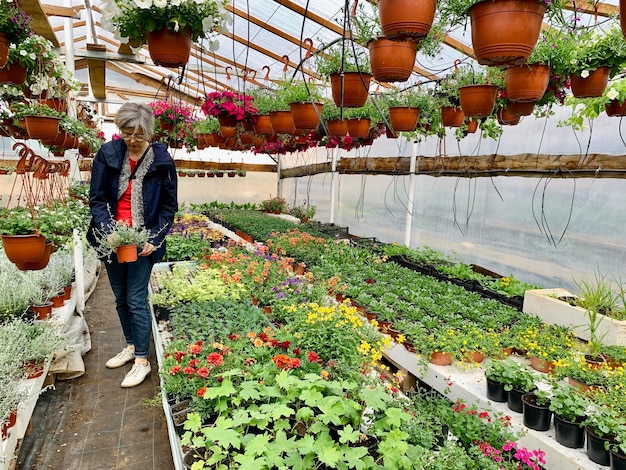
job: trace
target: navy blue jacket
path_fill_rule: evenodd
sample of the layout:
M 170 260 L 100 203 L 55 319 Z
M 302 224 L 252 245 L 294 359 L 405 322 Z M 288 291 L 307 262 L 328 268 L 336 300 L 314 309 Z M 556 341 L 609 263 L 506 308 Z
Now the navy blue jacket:
M 144 226 L 152 231 L 151 243 L 158 248 L 152 255 L 155 262 L 161 261 L 165 253 L 165 237 L 173 223 L 175 214 L 178 210 L 177 195 L 177 175 L 175 165 L 164 144 L 156 142 L 152 144 L 155 158 L 144 178 L 143 183 Z M 126 150 L 126 144 L 121 138 L 103 144 L 93 160 L 89 200 L 92 217 L 91 226 L 87 235 L 88 241 L 95 246 L 96 240 L 93 230 L 94 226 L 100 229 L 112 226 L 117 208 L 117 198 L 119 178 Z

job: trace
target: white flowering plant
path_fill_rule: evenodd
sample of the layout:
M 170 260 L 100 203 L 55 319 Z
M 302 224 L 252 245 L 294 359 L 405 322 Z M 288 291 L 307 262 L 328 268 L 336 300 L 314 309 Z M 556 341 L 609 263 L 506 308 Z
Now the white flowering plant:
M 614 77 L 623 69 L 626 62 L 626 42 L 619 23 L 614 17 L 606 24 L 584 29 L 576 30 L 574 43 L 576 47 L 569 48 L 570 53 L 569 62 L 566 66 L 569 73 L 579 75 L 583 78 L 588 77 L 590 73 L 602 66 L 608 66 L 610 70 L 610 78 Z
M 188 33 L 193 42 L 203 38 L 209 38 L 215 33 L 219 33 L 225 30 L 227 24 L 232 23 L 232 17 L 225 7 L 231 0 L 102 0 L 101 5 L 103 28 L 115 33 L 117 38 L 123 43 L 129 42 L 134 46 L 139 46 L 146 43 L 146 33 L 166 28 L 172 31 Z M 210 48 L 214 50 L 217 46 L 217 41 L 211 41 Z
M 572 96 L 568 96 L 564 103 L 572 108 L 572 114 L 568 119 L 560 120 L 557 126 L 570 126 L 575 130 L 585 130 L 585 120 L 593 120 L 600 116 L 605 110 L 607 105 L 613 100 L 617 100 L 621 106 L 626 100 L 626 78 L 621 78 L 610 82 L 600 97 L 592 98 L 576 98 Z

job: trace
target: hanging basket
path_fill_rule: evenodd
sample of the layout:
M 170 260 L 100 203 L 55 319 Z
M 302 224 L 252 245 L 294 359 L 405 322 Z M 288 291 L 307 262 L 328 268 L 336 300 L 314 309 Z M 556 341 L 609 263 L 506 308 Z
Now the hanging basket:
M 608 84 L 610 68 L 606 66 L 602 66 L 593 71 L 585 78 L 581 77 L 580 75 L 574 74 L 570 75 L 571 89 L 574 97 L 579 98 L 601 97 Z
M 348 125 L 346 120 L 335 119 L 331 119 L 326 122 L 328 130 L 328 135 L 335 137 L 341 137 L 345 136 L 348 132 Z
M 49 261 L 52 251 L 52 242 L 46 242 L 43 255 L 37 260 L 35 261 L 16 263 L 16 267 L 17 265 L 20 270 L 39 270 L 43 269 L 48 265 Z
M 272 127 L 274 133 L 279 134 L 294 134 L 295 128 L 291 113 L 291 111 L 273 111 L 269 113 Z
M 386 38 L 392 40 L 415 39 L 421 39 L 427 36 L 433 23 L 437 4 L 436 0 L 378 0 L 378 14 L 383 33 Z
M 335 73 L 330 75 L 332 96 L 334 102 L 337 106 L 346 108 L 357 107 L 362 107 L 367 101 L 372 75 L 368 73 L 354 72 L 343 72 L 343 94 L 342 91 L 342 73 Z
M 497 119 L 500 125 L 517 125 L 520 120 L 520 115 L 516 115 L 511 113 L 505 108 L 499 108 L 497 112 Z
M 61 113 L 65 113 L 67 110 L 67 100 L 60 98 L 49 98 L 45 99 L 40 99 L 39 102 L 40 104 L 45 105 Z
M 443 127 L 459 127 L 463 124 L 465 116 L 462 109 L 459 107 L 445 106 L 441 108 L 441 119 Z
M 404 131 L 411 132 L 416 129 L 420 111 L 418 107 L 391 107 L 389 110 L 389 120 L 394 133 Z
M 15 63 L 11 64 L 6 64 L 4 68 L 0 68 L 0 83 L 11 83 L 15 85 L 19 85 L 23 84 L 26 80 L 27 76 L 27 68 Z
M 116 251 L 118 262 L 122 263 L 133 262 L 137 261 L 138 257 L 138 249 L 137 245 L 124 245 L 117 247 Z
M 549 66 L 541 64 L 529 64 L 509 67 L 505 71 L 505 79 L 507 96 L 511 101 L 526 102 L 533 102 L 542 98 L 546 91 L 549 81 L 551 70 Z
M 293 123 L 296 129 L 309 130 L 317 129 L 319 125 L 323 104 L 321 103 L 289 103 Z
M 46 247 L 46 239 L 43 235 L 37 234 L 31 234 L 29 235 L 2 235 L 2 241 L 6 256 L 12 262 L 20 269 L 25 270 L 20 267 L 26 266 L 30 263 L 34 263 L 39 261 L 44 256 Z
M 605 109 L 607 116 L 626 116 L 626 100 L 624 103 L 620 104 L 618 100 L 612 100 L 607 104 L 605 105 Z
M 220 126 L 227 127 L 236 127 L 238 122 L 235 116 L 231 114 L 226 113 L 222 113 L 217 116 L 218 123 L 219 121 Z
M 408 80 L 412 73 L 415 61 L 417 49 L 417 41 L 412 40 L 394 41 L 382 37 L 369 42 L 368 46 L 370 57 L 371 70 L 375 79 L 380 82 L 403 82 Z
M 353 119 L 347 119 L 348 132 L 351 137 L 355 138 L 359 138 L 363 139 L 369 136 L 370 123 L 370 119 L 366 118 L 358 118 Z
M 499 88 L 495 85 L 476 84 L 478 85 L 470 85 L 459 87 L 459 96 L 461 109 L 466 116 L 483 117 L 491 115 L 495 107 L 496 97 Z
M 255 122 L 254 126 L 254 130 L 257 134 L 264 135 L 271 135 L 274 133 L 273 131 L 269 114 L 267 115 L 261 115 L 257 116 L 256 124 Z
M 192 43 L 191 38 L 188 34 L 181 32 L 175 32 L 163 27 L 162 29 L 146 33 L 147 42 L 149 53 L 155 65 L 169 67 L 178 67 L 186 65 L 189 59 Z
M 533 101 L 518 102 L 510 101 L 506 106 L 506 111 L 512 115 L 519 116 L 527 116 L 533 113 L 535 102 Z
M 59 131 L 59 126 L 60 118 L 51 116 L 36 116 L 33 115 L 29 116 L 25 116 L 25 122 L 27 131 L 30 138 L 35 139 L 42 139 L 47 140 L 56 139 Z
M 232 138 L 236 138 L 237 136 L 237 128 L 235 127 L 220 126 L 220 133 L 225 139 Z
M 468 11 L 470 16 L 472 44 L 477 61 L 482 65 L 517 65 L 525 63 L 537 43 L 547 3 L 534 0 L 494 0 L 479 2 L 470 7 Z
M 6 64 L 8 59 L 9 44 L 9 40 L 5 33 L 1 32 L 0 33 L 0 68 L 5 67 Z

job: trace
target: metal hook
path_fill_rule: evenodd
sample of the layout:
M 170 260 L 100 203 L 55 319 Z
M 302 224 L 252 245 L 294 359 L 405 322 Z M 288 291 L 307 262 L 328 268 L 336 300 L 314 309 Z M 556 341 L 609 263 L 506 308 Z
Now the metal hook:
M 458 66 L 461 62 L 461 60 L 459 59 L 455 59 L 453 63 L 454 67 L 454 72 L 457 73 L 458 71 Z
M 225 73 L 226 73 L 227 80 L 231 80 L 231 76 L 229 70 L 232 70 L 232 68 L 231 66 L 227 66 L 225 69 Z
M 263 68 L 261 69 L 266 71 L 264 78 L 265 81 L 269 81 L 270 71 L 270 67 L 267 65 L 266 65 L 262 67 Z
M 303 40 L 303 45 L 304 43 L 307 47 L 307 50 L 305 55 L 305 59 L 309 59 L 311 57 L 313 46 L 313 42 L 311 38 L 307 38 Z
M 355 0 L 352 9 L 351 14 L 352 16 L 356 16 L 357 9 L 358 5 L 358 0 Z
M 289 65 L 289 59 L 288 55 L 283 55 L 282 57 L 284 65 L 283 70 L 284 73 L 286 73 Z
M 248 71 L 251 78 L 250 79 L 251 82 L 255 80 L 256 76 L 256 70 L 250 70 Z

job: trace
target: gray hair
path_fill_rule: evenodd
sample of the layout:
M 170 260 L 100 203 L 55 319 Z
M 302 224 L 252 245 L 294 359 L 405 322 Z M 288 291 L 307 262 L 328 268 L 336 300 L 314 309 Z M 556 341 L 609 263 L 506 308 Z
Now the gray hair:
M 147 140 L 151 140 L 154 135 L 155 120 L 152 108 L 145 103 L 127 102 L 119 109 L 115 117 L 115 123 L 119 129 L 126 128 L 141 129 Z

